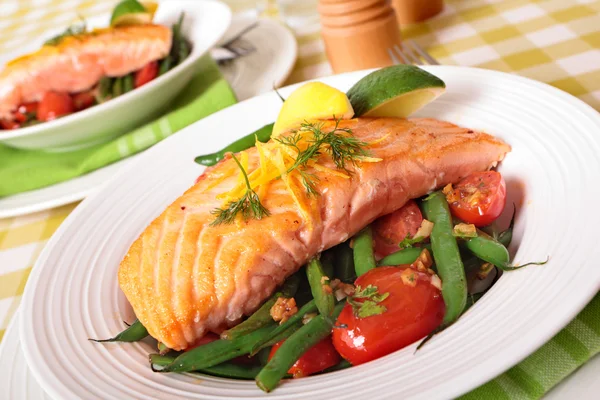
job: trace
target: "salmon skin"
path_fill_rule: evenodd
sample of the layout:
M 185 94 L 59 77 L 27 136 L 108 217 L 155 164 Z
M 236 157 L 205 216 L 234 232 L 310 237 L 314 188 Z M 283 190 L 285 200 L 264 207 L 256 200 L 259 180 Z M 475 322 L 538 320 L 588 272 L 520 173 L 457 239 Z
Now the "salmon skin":
M 377 218 L 401 208 L 408 200 L 420 197 L 435 189 L 457 181 L 474 172 L 488 170 L 504 158 L 511 147 L 495 137 L 432 119 L 362 118 L 340 122 L 340 128 L 350 128 L 355 137 L 370 144 L 368 148 L 371 156 L 381 158 L 380 162 L 358 163 L 350 178 L 315 169 L 309 171 L 318 177 L 317 196 L 309 196 L 299 191 L 300 204 L 293 196 L 283 179 L 275 180 L 259 191 L 262 204 L 272 213 L 264 219 L 239 220 L 233 224 L 210 226 L 216 217 L 210 211 L 224 204 L 216 197 L 239 183 L 240 169 L 231 157 L 206 170 L 201 179 L 155 219 L 132 245 L 122 262 L 118 274 L 120 287 L 133 307 L 136 315 L 152 336 L 172 349 L 183 350 L 209 331 L 218 332 L 239 322 L 242 317 L 251 313 L 288 277 L 319 252 L 345 241 Z M 259 167 L 259 155 L 256 148 L 247 149 L 249 172 Z M 331 160 L 324 160 L 323 165 L 332 165 Z M 272 140 L 265 146 L 277 146 Z
M 55 46 L 45 45 L 38 51 L 9 62 L 0 75 L 0 118 L 12 119 L 12 112 L 21 104 L 40 100 L 45 92 L 52 91 L 74 93 L 92 88 L 104 76 L 114 77 L 121 76 L 140 69 L 149 62 L 164 58 L 171 50 L 172 34 L 171 29 L 161 25 L 148 24 L 107 28 L 64 38 Z

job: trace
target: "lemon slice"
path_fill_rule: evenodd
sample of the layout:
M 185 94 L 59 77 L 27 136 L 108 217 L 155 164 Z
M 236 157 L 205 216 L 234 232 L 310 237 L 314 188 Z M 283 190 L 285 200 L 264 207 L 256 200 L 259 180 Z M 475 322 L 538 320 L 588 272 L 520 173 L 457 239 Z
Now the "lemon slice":
M 348 92 L 348 97 L 354 109 L 356 116 L 381 117 L 407 117 L 438 97 L 445 92 L 445 84 L 442 80 L 418 67 L 410 65 L 396 65 L 378 70 L 364 77 L 353 86 Z
M 147 3 L 144 5 L 136 0 L 124 0 L 115 6 L 111 17 L 110 24 L 111 26 L 134 25 L 151 23 L 155 12 L 158 7 L 156 3 Z
M 273 133 L 272 137 L 276 137 L 286 130 L 299 125 L 303 122 L 324 119 L 349 119 L 353 117 L 354 113 L 352 106 L 346 94 L 330 86 L 320 82 L 310 82 L 301 86 L 289 95 L 285 101 L 273 128 Z

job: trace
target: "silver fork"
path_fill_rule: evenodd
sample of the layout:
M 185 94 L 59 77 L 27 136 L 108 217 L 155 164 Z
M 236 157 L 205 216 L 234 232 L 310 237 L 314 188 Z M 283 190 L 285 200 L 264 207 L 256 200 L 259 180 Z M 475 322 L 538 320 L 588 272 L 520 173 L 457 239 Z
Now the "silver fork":
M 387 50 L 391 59 L 394 64 L 410 64 L 421 65 L 426 64 L 435 65 L 439 65 L 439 62 L 425 51 L 422 47 L 412 40 L 405 40 L 399 45 L 395 45 Z

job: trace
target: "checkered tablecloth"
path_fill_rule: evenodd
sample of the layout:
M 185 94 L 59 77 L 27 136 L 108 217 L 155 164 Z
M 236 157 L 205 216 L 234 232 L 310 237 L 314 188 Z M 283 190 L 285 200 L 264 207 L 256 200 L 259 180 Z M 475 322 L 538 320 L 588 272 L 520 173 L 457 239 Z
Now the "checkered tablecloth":
M 426 23 L 402 27 L 404 38 L 413 38 L 442 63 L 480 67 L 515 73 L 551 84 L 576 96 L 600 111 L 600 0 L 448 0 L 444 12 Z M 17 308 L 32 266 L 47 240 L 74 208 L 74 204 L 18 218 L 0 219 L 0 340 Z M 31 37 L 42 35 L 48 29 L 70 25 L 79 15 L 86 17 L 110 11 L 116 0 L 3 0 L 0 4 L 0 53 L 15 51 Z M 292 83 L 331 74 L 319 33 L 318 23 L 302 23 L 302 19 L 295 19 L 293 25 L 299 45 L 299 58 L 288 81 Z M 288 0 L 279 2 L 285 9 L 285 17 L 293 16 L 296 6 Z M 230 0 L 233 9 L 238 10 L 248 1 Z M 302 12 L 307 13 L 305 4 Z

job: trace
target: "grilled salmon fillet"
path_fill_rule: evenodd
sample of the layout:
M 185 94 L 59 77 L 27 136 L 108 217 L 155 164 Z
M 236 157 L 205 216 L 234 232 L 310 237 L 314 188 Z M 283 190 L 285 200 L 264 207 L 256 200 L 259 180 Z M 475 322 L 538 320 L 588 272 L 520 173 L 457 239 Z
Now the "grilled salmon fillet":
M 416 198 L 474 172 L 487 170 L 501 160 L 510 149 L 506 143 L 492 136 L 431 119 L 362 118 L 340 122 L 340 128 L 350 128 L 356 138 L 368 143 L 371 156 L 381 158 L 380 162 L 360 163 L 355 167 L 350 179 L 322 170 L 308 170 L 319 178 L 317 189 L 319 196 L 308 196 L 301 190 L 295 193 L 301 199 L 295 200 L 283 179 L 274 180 L 260 192 L 262 203 L 272 214 L 260 220 L 239 221 L 228 225 L 208 226 L 216 218 L 210 211 L 224 204 L 216 196 L 228 191 L 239 182 L 240 170 L 232 158 L 227 158 L 205 171 L 201 179 L 155 219 L 132 245 L 122 262 L 118 273 L 120 287 L 133 307 L 136 315 L 152 336 L 172 349 L 183 350 L 209 331 L 219 332 L 252 312 L 288 277 L 319 252 L 343 242 L 375 219 L 402 207 L 409 199 Z M 256 148 L 248 149 L 248 171 L 258 167 L 259 155 Z M 324 154 L 322 164 L 334 168 L 333 164 Z
M 146 24 L 108 28 L 64 38 L 57 46 L 44 46 L 38 51 L 9 62 L 6 67 L 0 74 L 0 118 L 12 119 L 11 114 L 20 104 L 38 101 L 45 92 L 54 91 L 74 93 L 89 89 L 95 85 L 104 76 L 122 76 L 139 69 L 148 63 L 165 57 L 170 52 L 172 37 L 171 29 L 161 25 Z

